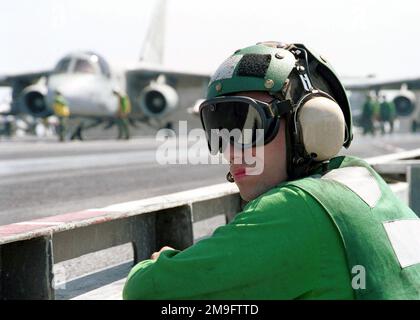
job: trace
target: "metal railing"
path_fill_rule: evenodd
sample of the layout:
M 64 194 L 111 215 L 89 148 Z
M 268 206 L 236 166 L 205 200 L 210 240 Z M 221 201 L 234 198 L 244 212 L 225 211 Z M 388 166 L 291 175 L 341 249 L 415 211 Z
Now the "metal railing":
M 194 243 L 194 223 L 205 221 L 219 215 L 223 215 L 227 223 L 241 210 L 243 203 L 234 184 L 226 183 L 137 201 L 114 205 L 100 209 L 96 209 L 28 221 L 4 226 L 0 226 L 0 299 L 54 299 L 53 264 L 129 242 L 133 244 L 135 262 L 149 258 L 152 253 L 165 245 L 183 249 Z M 418 192 L 420 188 L 420 159 L 420 149 L 367 159 L 367 160 L 397 191 L 408 192 L 410 206 L 420 215 L 420 198 Z M 210 234 L 213 230 L 209 229 L 206 233 Z

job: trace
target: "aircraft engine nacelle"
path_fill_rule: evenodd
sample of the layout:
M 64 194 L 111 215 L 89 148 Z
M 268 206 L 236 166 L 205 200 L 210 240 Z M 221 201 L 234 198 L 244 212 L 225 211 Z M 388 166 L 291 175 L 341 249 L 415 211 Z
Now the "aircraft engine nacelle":
M 47 99 L 47 88 L 43 85 L 39 84 L 35 84 L 27 87 L 22 91 L 21 98 L 21 102 L 23 106 L 27 111 L 31 115 L 35 117 L 46 117 L 52 114 L 51 110 L 48 108 Z
M 168 85 L 164 84 L 159 84 L 153 83 L 148 86 L 144 88 L 140 95 L 140 108 L 144 114 L 150 117 L 159 118 L 164 116 L 175 110 L 178 106 L 178 95 L 175 89 Z
M 402 91 L 404 92 L 399 92 L 393 99 L 397 115 L 399 116 L 406 117 L 412 115 L 416 108 L 416 98 L 414 93 L 410 91 Z
M 385 97 L 387 101 L 391 101 L 394 103 L 396 112 L 397 120 L 396 130 L 400 132 L 408 132 L 413 131 L 413 128 L 417 126 L 419 111 L 417 104 L 416 92 L 407 89 L 406 87 L 402 86 L 401 90 L 381 90 L 378 95 L 383 98 Z

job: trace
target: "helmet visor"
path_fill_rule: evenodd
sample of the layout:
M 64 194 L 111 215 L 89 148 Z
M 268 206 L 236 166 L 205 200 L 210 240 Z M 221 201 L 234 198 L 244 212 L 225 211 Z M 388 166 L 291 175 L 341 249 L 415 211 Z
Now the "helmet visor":
M 267 120 L 263 108 L 258 102 L 251 98 L 235 96 L 236 97 L 220 97 L 203 102 L 200 107 L 200 115 L 203 127 L 205 131 L 211 153 L 223 152 L 224 148 L 230 143 L 237 147 L 246 148 L 256 146 L 258 142 L 264 142 L 264 134 Z

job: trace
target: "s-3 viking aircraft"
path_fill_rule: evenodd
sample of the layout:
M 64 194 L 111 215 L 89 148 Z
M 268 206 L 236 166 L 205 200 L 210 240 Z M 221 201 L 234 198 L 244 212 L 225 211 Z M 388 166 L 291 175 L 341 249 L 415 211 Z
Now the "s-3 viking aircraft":
M 352 108 L 353 117 L 356 118 L 356 123 L 361 114 L 363 103 L 365 102 L 367 95 L 373 93 L 378 96 L 383 96 L 389 101 L 393 101 L 395 105 L 396 113 L 400 123 L 400 131 L 415 131 L 420 128 L 420 109 L 418 105 L 420 98 L 420 78 L 411 78 L 387 81 L 383 81 L 376 79 L 372 76 L 367 79 L 344 79 L 343 84 L 349 92 L 349 97 Z
M 139 121 L 148 124 L 157 129 L 167 126 L 170 121 L 182 119 L 189 116 L 186 108 L 192 105 L 203 96 L 210 77 L 206 74 L 191 73 L 179 70 L 171 70 L 162 67 L 164 41 L 166 1 L 160 0 L 157 5 L 153 14 L 141 53 L 140 61 L 134 66 L 119 71 L 112 69 L 106 60 L 98 54 L 93 52 L 76 52 L 68 54 L 59 61 L 53 70 L 4 76 L 0 76 L 0 86 L 7 86 L 12 88 L 12 100 L 9 115 L 29 115 L 42 118 L 47 117 L 53 114 L 52 106 L 57 91 L 67 100 L 71 117 L 80 118 L 88 118 L 98 120 L 112 120 L 116 115 L 118 108 L 118 98 L 112 91 L 119 90 L 127 93 L 132 106 L 130 117 L 130 122 Z

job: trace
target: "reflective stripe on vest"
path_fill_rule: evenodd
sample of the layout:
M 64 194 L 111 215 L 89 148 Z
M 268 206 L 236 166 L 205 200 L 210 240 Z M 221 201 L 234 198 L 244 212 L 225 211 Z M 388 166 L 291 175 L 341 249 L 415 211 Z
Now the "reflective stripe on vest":
M 317 175 L 285 183 L 297 187 L 311 195 L 327 212 L 336 226 L 341 236 L 346 253 L 349 272 L 355 267 L 363 267 L 366 275 L 366 285 L 362 288 L 353 288 L 357 299 L 420 299 L 420 221 L 413 211 L 400 201 L 385 182 L 365 161 L 352 157 L 338 157 L 331 160 L 328 172 L 323 176 Z

